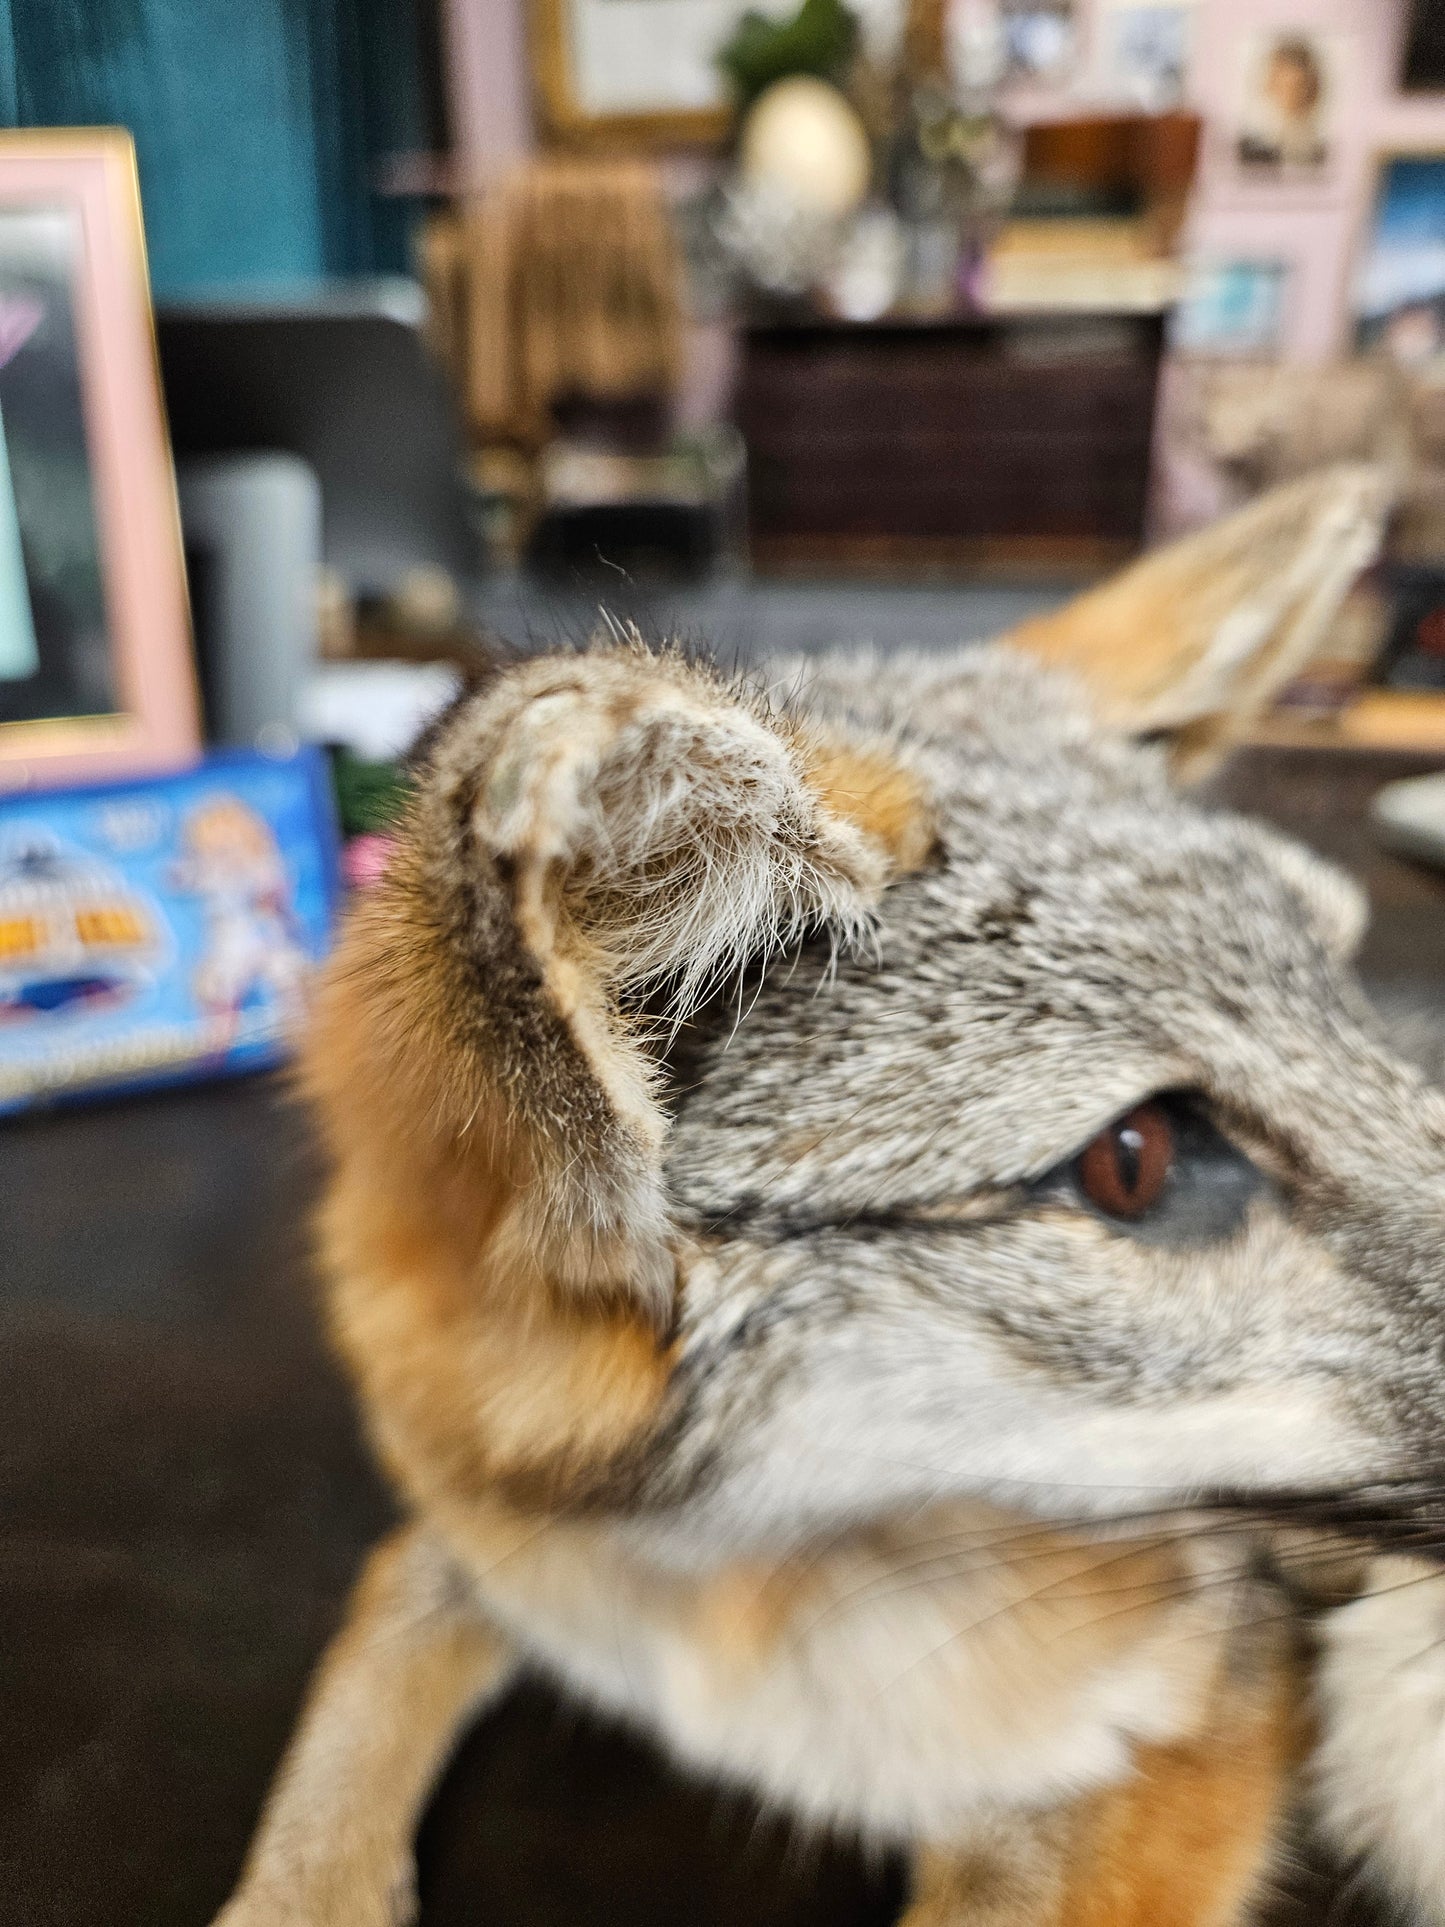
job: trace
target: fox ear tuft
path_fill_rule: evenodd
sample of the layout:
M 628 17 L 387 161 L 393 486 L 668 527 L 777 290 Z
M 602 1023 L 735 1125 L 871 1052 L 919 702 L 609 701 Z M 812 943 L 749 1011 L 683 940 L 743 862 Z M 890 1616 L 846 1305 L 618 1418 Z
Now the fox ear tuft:
M 475 837 L 509 882 L 520 936 L 569 1005 L 579 993 L 579 974 L 606 997 L 644 983 L 671 982 L 675 1009 L 686 1012 L 726 970 L 814 924 L 829 923 L 846 938 L 860 929 L 890 870 L 889 847 L 809 777 L 812 745 L 706 673 L 676 658 L 621 650 L 531 664 L 514 676 L 476 718 L 485 741 L 471 744 L 484 772 L 471 822 Z

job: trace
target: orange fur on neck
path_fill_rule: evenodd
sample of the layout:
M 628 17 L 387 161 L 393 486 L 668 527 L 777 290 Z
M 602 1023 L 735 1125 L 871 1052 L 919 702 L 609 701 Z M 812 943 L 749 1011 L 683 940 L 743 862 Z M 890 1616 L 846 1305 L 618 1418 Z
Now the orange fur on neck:
M 645 1309 L 621 1289 L 580 1294 L 547 1276 L 543 1228 L 530 1223 L 536 1156 L 483 1065 L 468 1064 L 463 1027 L 449 1001 L 449 965 L 403 879 L 355 913 L 322 988 L 305 1062 L 304 1082 L 322 1117 L 335 1168 L 319 1224 L 333 1336 L 359 1383 L 378 1447 L 395 1479 L 417 1500 L 513 1488 L 560 1503 L 640 1438 L 654 1419 L 667 1381 L 667 1353 Z

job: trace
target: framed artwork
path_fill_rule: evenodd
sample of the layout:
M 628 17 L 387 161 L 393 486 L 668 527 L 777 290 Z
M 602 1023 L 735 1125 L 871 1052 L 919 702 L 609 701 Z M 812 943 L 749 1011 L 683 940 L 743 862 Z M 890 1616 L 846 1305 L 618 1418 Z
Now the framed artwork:
M 1441 152 L 1386 154 L 1378 164 L 1374 194 L 1355 274 L 1354 295 L 1357 347 L 1382 351 L 1405 365 L 1424 365 L 1445 353 L 1445 151 Z
M 1003 0 L 1000 15 L 1008 77 L 1044 81 L 1059 81 L 1073 66 L 1077 51 L 1077 27 L 1072 0 Z
M 785 16 L 795 10 L 794 0 L 640 0 L 531 0 L 532 55 L 536 93 L 550 132 L 568 142 L 601 147 L 707 145 L 723 140 L 731 123 L 728 91 L 716 57 L 746 11 Z
M 1408 13 L 1401 80 L 1402 89 L 1411 92 L 1445 92 L 1445 9 L 1438 0 L 1411 0 Z
M 135 159 L 130 137 L 119 130 L 36 131 L 0 132 L 0 789 L 180 766 L 200 753 L 199 722 L 175 484 L 159 389 Z
M 1171 338 L 1174 347 L 1187 353 L 1227 357 L 1272 357 L 1279 352 L 1284 316 L 1284 299 L 1288 273 L 1287 263 L 1277 260 L 1222 260 L 1196 263 L 1190 270 L 1183 299 L 1173 315 Z
M 1342 67 L 1337 40 L 1310 27 L 1274 29 L 1246 36 L 1242 44 L 1239 104 L 1232 139 L 1235 160 L 1243 178 L 1265 184 L 1317 182 L 1330 176 L 1335 158 L 1335 132 Z
M 1100 89 L 1107 98 L 1123 100 L 1152 113 L 1177 108 L 1185 95 L 1194 18 L 1189 0 L 1125 0 L 1106 9 L 1099 20 Z

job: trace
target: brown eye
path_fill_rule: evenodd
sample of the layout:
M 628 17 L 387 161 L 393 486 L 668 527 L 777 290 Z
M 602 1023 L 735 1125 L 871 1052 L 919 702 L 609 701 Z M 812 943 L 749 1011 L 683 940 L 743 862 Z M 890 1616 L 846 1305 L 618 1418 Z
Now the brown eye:
M 1159 1200 L 1173 1167 L 1175 1152 L 1175 1127 L 1163 1104 L 1150 1100 L 1109 1125 L 1080 1153 L 1075 1166 L 1077 1183 L 1084 1196 L 1100 1211 L 1112 1217 L 1129 1220 L 1140 1218 Z

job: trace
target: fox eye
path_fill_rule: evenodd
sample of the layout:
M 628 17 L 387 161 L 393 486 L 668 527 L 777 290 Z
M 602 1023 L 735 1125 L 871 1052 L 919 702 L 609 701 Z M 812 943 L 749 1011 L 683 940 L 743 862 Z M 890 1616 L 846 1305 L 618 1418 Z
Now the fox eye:
M 1075 1181 L 1083 1197 L 1105 1216 L 1131 1221 L 1141 1217 L 1158 1203 L 1172 1174 L 1176 1153 L 1176 1136 L 1173 1121 L 1162 1103 L 1150 1100 L 1110 1124 L 1089 1143 L 1075 1161 Z
M 1269 1186 L 1255 1165 L 1213 1125 L 1200 1102 L 1185 1092 L 1163 1092 L 1116 1119 L 1068 1161 L 1037 1182 L 1037 1195 L 1069 1198 L 1135 1241 L 1158 1245 L 1196 1248 L 1234 1236 L 1242 1226 L 1251 1201 Z

